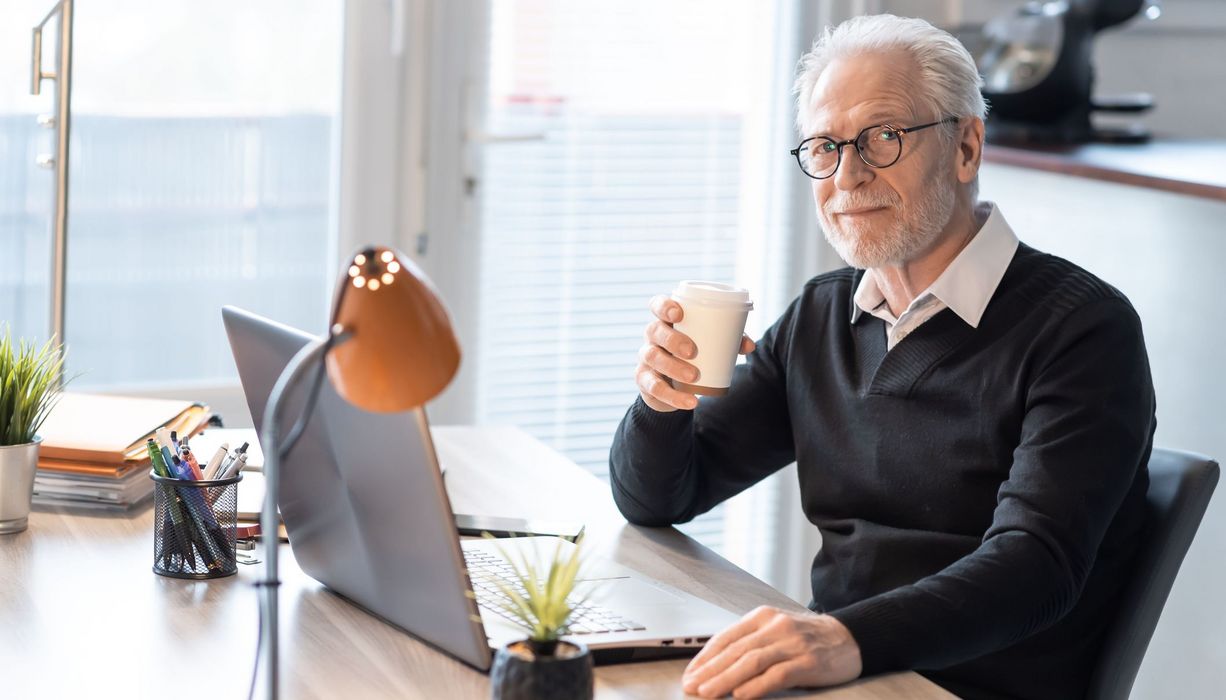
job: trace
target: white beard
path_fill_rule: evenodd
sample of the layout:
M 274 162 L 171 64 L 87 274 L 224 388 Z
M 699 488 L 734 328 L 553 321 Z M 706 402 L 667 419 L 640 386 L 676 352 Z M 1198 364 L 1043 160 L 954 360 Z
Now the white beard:
M 816 210 L 827 240 L 844 261 L 854 267 L 864 269 L 904 264 L 936 243 L 952 215 L 956 194 L 954 184 L 935 180 L 917 199 L 914 207 L 904 208 L 896 192 L 889 190 L 878 193 L 859 192 L 839 192 Z M 889 207 L 896 216 L 883 231 L 880 223 L 872 224 L 842 218 L 841 223 L 836 223 L 834 212 L 880 206 Z

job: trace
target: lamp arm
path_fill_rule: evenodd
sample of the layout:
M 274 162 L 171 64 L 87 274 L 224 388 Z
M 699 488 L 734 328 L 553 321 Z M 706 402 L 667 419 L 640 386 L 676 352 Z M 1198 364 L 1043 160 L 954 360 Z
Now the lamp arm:
M 280 584 L 278 570 L 279 526 L 276 497 L 279 487 L 279 473 L 282 454 L 279 433 L 283 400 L 292 393 L 304 374 L 322 362 L 328 350 L 351 337 L 346 333 L 336 333 L 337 328 L 327 336 L 313 340 L 296 353 L 279 376 L 269 396 L 259 441 L 265 457 L 263 469 L 266 490 L 260 517 L 260 526 L 264 552 L 264 578 L 255 584 L 260 587 L 261 615 L 260 656 L 265 664 L 265 700 L 276 700 L 279 696 L 278 641 L 278 588 Z

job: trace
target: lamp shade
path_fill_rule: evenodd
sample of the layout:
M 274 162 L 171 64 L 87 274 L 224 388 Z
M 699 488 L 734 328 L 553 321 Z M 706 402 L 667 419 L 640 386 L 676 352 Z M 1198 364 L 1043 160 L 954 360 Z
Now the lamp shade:
M 414 263 L 390 248 L 369 247 L 354 255 L 338 283 L 333 320 L 350 336 L 327 353 L 327 371 L 337 391 L 345 400 L 362 409 L 377 412 L 403 411 L 423 405 L 443 391 L 457 372 L 460 360 L 460 349 L 447 312 L 428 278 Z

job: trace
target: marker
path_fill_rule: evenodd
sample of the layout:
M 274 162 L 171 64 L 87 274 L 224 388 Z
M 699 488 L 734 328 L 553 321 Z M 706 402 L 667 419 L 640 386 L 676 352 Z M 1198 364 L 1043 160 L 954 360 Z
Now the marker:
M 179 461 L 177 457 L 173 455 L 169 447 L 162 445 L 160 449 L 164 463 L 170 472 L 172 477 L 181 479 L 183 478 L 174 467 L 174 464 Z
M 159 476 L 169 478 L 174 478 L 165 461 L 162 453 L 156 444 L 153 439 L 147 439 L 147 447 L 150 457 L 153 470 Z
M 167 511 L 171 522 L 163 526 L 174 529 L 175 539 L 169 542 L 165 542 L 162 549 L 162 568 L 169 568 L 178 557 L 178 565 L 182 565 L 187 560 L 194 559 L 192 539 L 188 533 L 185 523 L 185 517 L 181 511 L 180 504 L 176 499 L 171 498 L 167 504 Z M 146 445 L 150 458 L 153 471 L 160 477 L 174 478 L 163 459 L 163 454 L 153 439 L 148 439 Z

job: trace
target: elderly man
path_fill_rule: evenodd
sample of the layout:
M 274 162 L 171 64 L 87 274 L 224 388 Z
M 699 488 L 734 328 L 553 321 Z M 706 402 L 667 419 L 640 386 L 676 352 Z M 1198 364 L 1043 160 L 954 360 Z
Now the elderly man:
M 801 144 L 793 153 L 809 178 L 826 238 L 851 267 L 815 277 L 757 343 L 743 339 L 746 357 L 725 396 L 700 400 L 673 387 L 697 380 L 692 341 L 671 326 L 683 313 L 675 302 L 656 297 L 636 375 L 640 394 L 617 431 L 611 455 L 612 493 L 628 521 L 653 526 L 685 522 L 795 460 L 804 512 L 823 537 L 813 565 L 811 615 L 759 608 L 710 640 L 682 677 L 685 691 L 707 697 L 756 697 L 784 687 L 829 685 L 884 671 L 912 668 L 964 698 L 1069 698 L 1083 696 L 1143 524 L 1148 461 L 1155 424 L 1153 391 L 1140 323 L 1126 297 L 1085 270 L 1019 243 L 997 207 L 976 200 L 985 108 L 973 59 L 955 39 L 923 21 L 879 16 L 856 18 L 824 34 L 802 61 L 797 86 Z

